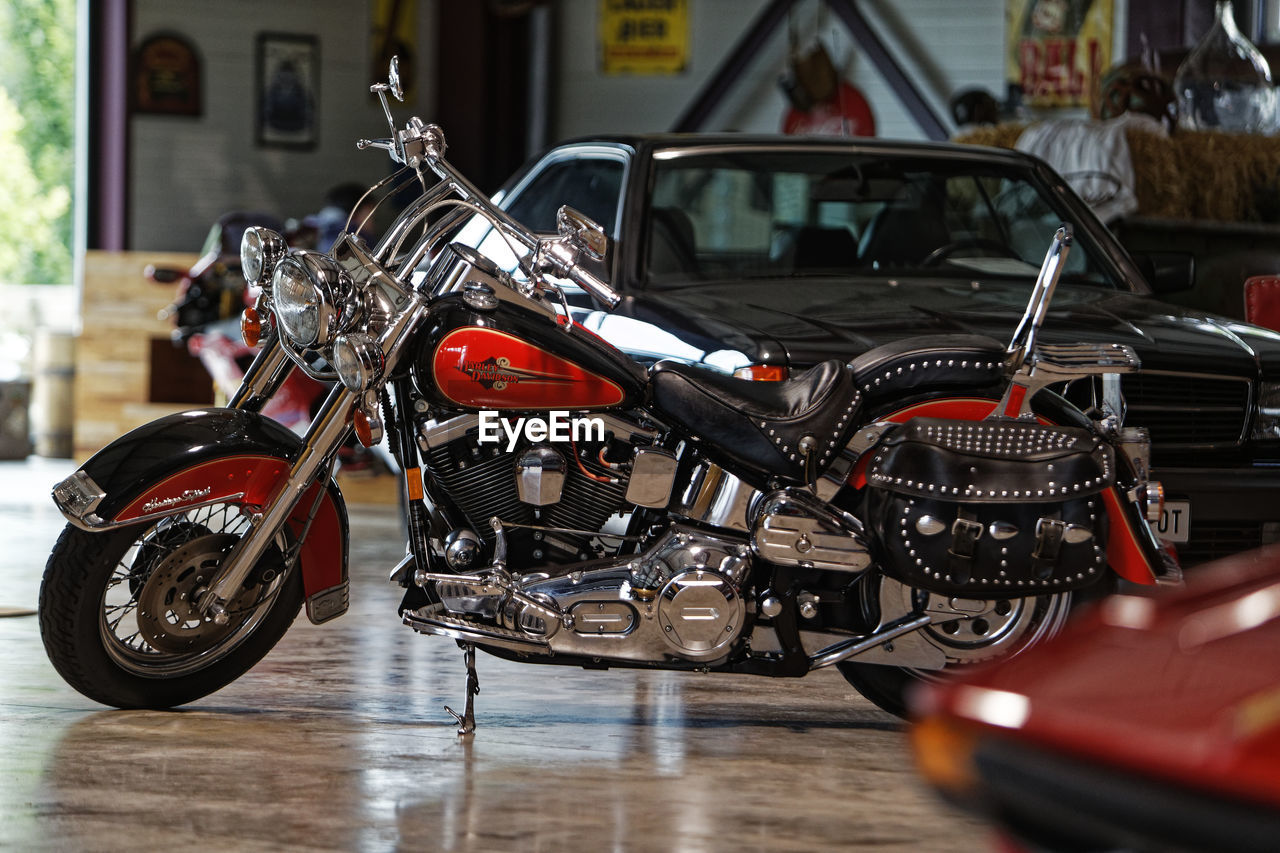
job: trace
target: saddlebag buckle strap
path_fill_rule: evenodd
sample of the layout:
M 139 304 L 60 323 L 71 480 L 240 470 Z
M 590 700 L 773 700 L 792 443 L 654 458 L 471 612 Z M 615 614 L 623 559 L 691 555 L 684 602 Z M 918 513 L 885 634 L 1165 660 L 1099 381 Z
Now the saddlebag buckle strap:
M 1032 567 L 1036 577 L 1043 580 L 1050 577 L 1058 561 L 1065 534 L 1070 525 L 1060 519 L 1046 516 L 1039 519 L 1036 525 L 1036 546 L 1032 556 Z
M 966 583 L 971 575 L 978 541 L 983 531 L 983 525 L 976 520 L 976 514 L 964 507 L 960 507 L 956 518 L 952 526 L 952 542 L 949 550 L 951 575 L 956 583 Z

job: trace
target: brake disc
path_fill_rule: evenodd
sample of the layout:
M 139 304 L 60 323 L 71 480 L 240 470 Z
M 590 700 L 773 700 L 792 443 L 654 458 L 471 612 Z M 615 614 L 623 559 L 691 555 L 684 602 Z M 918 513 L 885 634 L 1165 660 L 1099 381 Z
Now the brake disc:
M 157 651 L 176 654 L 197 651 L 215 644 L 236 628 L 240 620 L 233 616 L 226 624 L 219 625 L 198 610 L 194 601 L 198 591 L 208 586 L 222 559 L 241 537 L 233 534 L 211 534 L 194 540 L 176 550 L 155 567 L 139 592 L 136 616 L 140 634 Z M 256 586 L 251 585 L 243 588 L 227 609 L 235 611 L 252 602 L 256 594 Z

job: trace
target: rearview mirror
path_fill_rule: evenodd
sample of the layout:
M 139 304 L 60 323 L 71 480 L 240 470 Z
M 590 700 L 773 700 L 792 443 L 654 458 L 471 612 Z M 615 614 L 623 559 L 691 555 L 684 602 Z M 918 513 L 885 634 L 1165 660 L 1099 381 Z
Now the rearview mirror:
M 608 246 L 608 240 L 604 230 L 598 223 L 571 207 L 565 205 L 560 207 L 557 213 L 557 229 L 560 236 L 576 249 L 586 254 L 593 259 L 599 261 L 604 259 Z
M 186 275 L 186 270 L 169 267 L 157 267 L 153 265 L 148 265 L 144 270 L 144 276 L 149 280 L 159 284 L 171 284 L 180 280 Z
M 392 56 L 389 66 L 389 70 L 388 81 L 391 94 L 399 101 L 403 102 L 404 98 L 404 91 L 400 75 L 398 56 Z

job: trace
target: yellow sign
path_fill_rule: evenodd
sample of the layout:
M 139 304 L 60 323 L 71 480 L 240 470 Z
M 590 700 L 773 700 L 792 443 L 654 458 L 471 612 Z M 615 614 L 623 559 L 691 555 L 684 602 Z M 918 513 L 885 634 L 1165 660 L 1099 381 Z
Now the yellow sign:
M 627 74 L 650 75 L 676 74 L 685 70 L 688 60 L 688 0 L 599 0 L 599 39 L 601 47 L 601 67 L 604 74 Z
M 372 66 L 369 72 L 371 80 L 381 81 L 386 79 L 389 61 L 393 55 L 398 57 L 402 84 L 405 91 L 406 100 L 412 103 L 414 99 L 418 72 L 416 0 L 373 0 L 370 9 L 370 29 Z
M 1102 74 L 1111 64 L 1113 33 L 1113 0 L 1006 0 L 1007 75 L 1010 82 L 1021 86 L 1025 103 L 1034 107 L 1086 106 Z

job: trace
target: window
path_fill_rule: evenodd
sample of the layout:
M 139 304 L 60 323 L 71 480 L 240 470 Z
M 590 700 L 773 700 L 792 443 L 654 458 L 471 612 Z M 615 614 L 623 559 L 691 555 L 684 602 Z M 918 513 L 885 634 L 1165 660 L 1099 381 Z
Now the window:
M 620 157 L 566 156 L 557 153 L 553 162 L 534 169 L 532 177 L 519 184 L 505 200 L 502 206 L 514 219 L 537 233 L 556 233 L 556 213 L 563 204 L 573 207 L 596 221 L 612 237 L 616 236 L 617 216 L 625 173 L 625 161 Z M 516 258 L 506 242 L 482 217 L 475 217 L 460 231 L 458 240 L 477 249 L 507 271 L 516 269 Z M 584 262 L 593 273 L 608 280 L 607 265 L 584 258 Z
M 945 277 L 984 275 L 1034 277 L 1058 225 L 1073 215 L 1025 171 L 995 163 L 915 155 L 871 155 L 799 151 L 744 151 L 657 158 L 646 246 L 646 281 L 657 285 L 763 276 L 780 277 L 882 273 Z M 1064 272 L 1089 282 L 1110 283 L 1107 273 L 1094 262 L 1092 250 L 1077 241 Z

